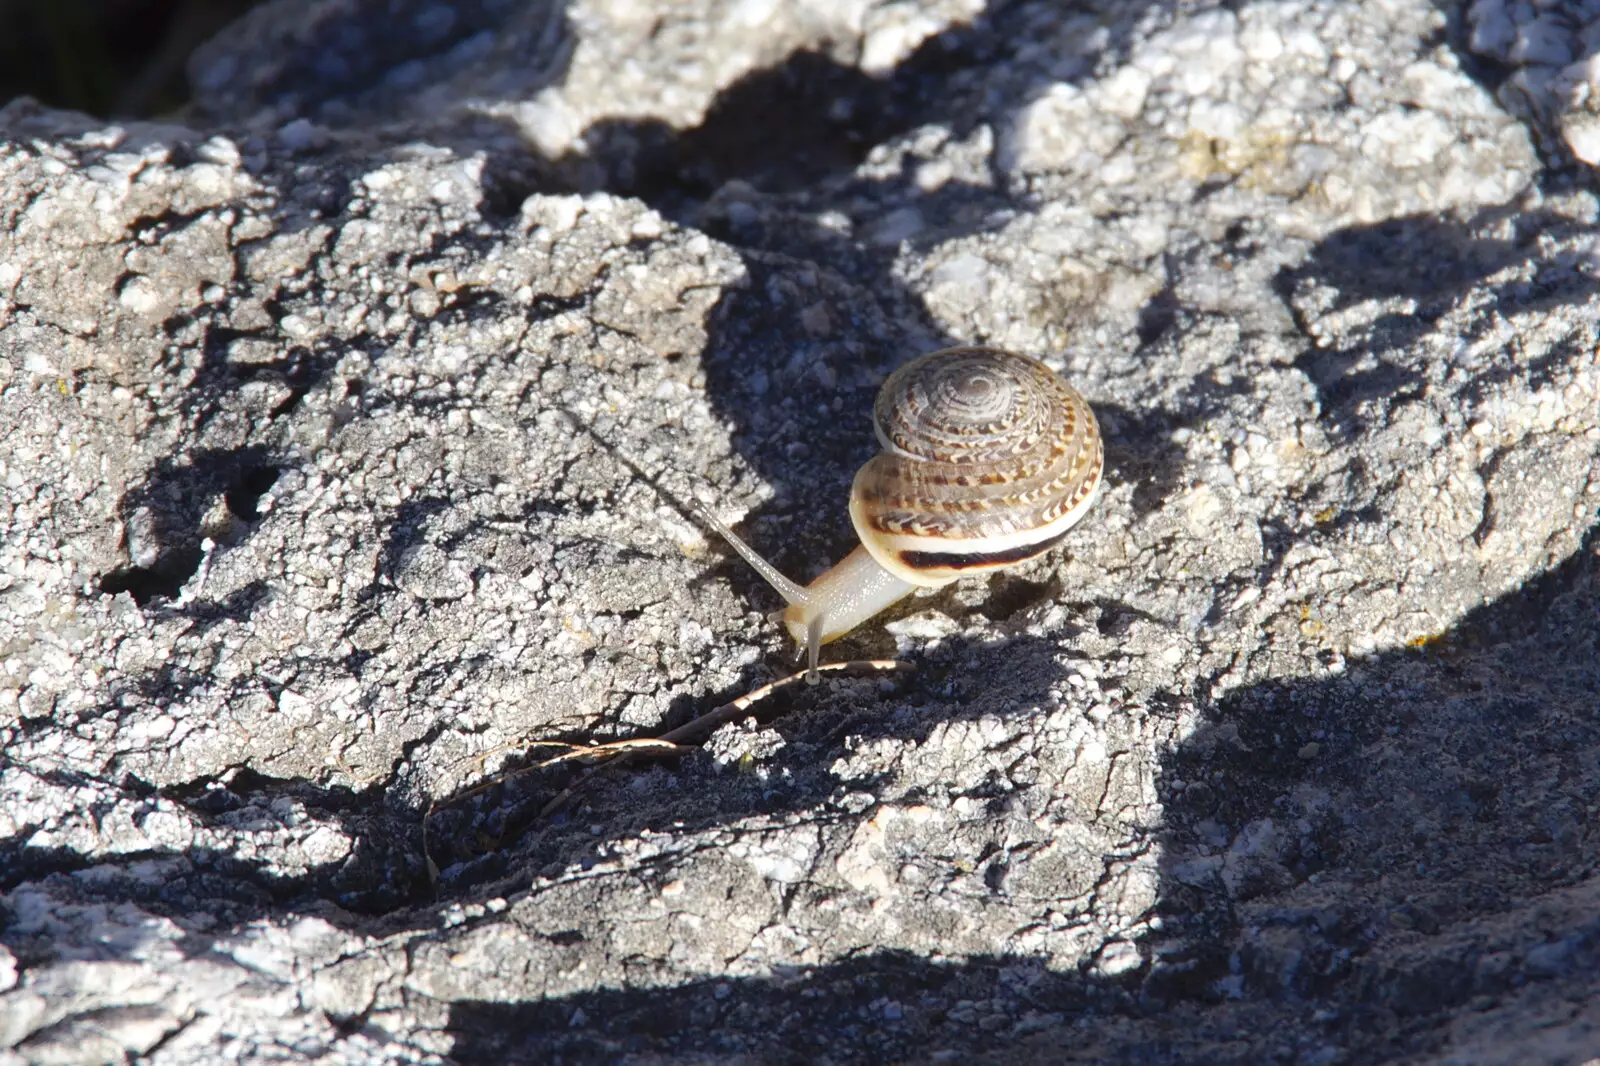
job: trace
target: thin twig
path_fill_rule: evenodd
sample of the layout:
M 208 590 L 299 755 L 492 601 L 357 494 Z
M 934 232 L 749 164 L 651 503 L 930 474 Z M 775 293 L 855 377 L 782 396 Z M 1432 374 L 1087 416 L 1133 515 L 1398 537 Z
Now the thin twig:
M 437 868 L 429 852 L 427 841 L 427 823 L 439 809 L 462 802 L 522 774 L 565 763 L 586 761 L 594 763 L 581 777 L 559 793 L 542 808 L 537 817 L 541 820 L 559 811 L 606 766 L 638 756 L 670 756 L 686 754 L 699 742 L 688 743 L 743 715 L 751 706 L 783 690 L 805 681 L 808 672 L 802 671 L 765 684 L 658 737 L 631 738 L 594 745 L 580 745 L 567 742 L 535 740 L 527 742 L 527 746 L 557 746 L 567 749 L 559 755 L 480 784 L 441 804 L 430 806 L 423 819 L 423 845 L 432 880 L 437 881 Z M 915 672 L 914 664 L 896 660 L 855 660 L 820 665 L 816 672 L 849 676 L 893 675 L 902 676 Z
M 806 673 L 800 672 L 775 680 L 712 710 L 675 729 L 655 738 L 656 742 L 677 746 L 683 751 L 682 742 L 712 731 L 717 727 L 738 718 L 754 704 L 781 690 L 805 681 Z M 559 811 L 597 774 L 610 762 L 637 754 L 649 754 L 648 749 L 635 751 L 623 747 L 628 741 L 605 744 L 584 751 L 597 752 L 616 747 L 612 757 L 593 767 L 579 779 L 556 796 L 541 810 L 538 817 L 542 819 Z M 852 676 L 879 674 L 905 675 L 915 671 L 913 664 L 897 660 L 856 660 L 822 665 L 817 668 L 819 673 L 836 673 Z
M 768 683 L 681 726 L 662 735 L 659 740 L 680 743 L 734 719 L 753 704 L 804 680 L 806 672 L 802 671 Z M 817 673 L 840 673 L 849 676 L 869 676 L 873 674 L 905 675 L 915 671 L 914 664 L 897 660 L 854 660 L 817 666 Z

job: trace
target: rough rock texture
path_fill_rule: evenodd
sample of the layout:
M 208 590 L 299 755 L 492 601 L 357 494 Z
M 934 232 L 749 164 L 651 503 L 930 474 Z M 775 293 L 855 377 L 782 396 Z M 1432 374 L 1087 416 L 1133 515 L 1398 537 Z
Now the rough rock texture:
M 1527 1063 L 1584 1061 L 1600 1038 L 1600 283 L 1592 177 L 1547 143 L 1551 120 L 1480 84 L 1482 55 L 1557 68 L 1580 53 L 1507 43 L 1488 0 L 1447 12 L 1427 3 L 1196 5 L 724 0 L 360 4 L 279 0 L 195 57 L 196 107 L 183 124 L 111 126 L 13 101 L 0 118 L 0 1062 L 860 1062 Z M 978 340 L 1044 354 L 1092 399 L 1109 439 L 1107 491 L 1062 549 L 1013 573 L 915 598 L 829 651 L 915 661 L 910 681 L 839 680 L 768 702 L 683 758 L 605 768 L 535 767 L 553 746 L 657 734 L 793 668 L 767 589 L 697 523 L 691 500 L 708 502 L 792 573 L 810 576 L 851 546 L 844 493 L 872 447 L 870 398 L 893 366 L 933 346 Z M 1520 7 L 1506 9 L 1518 41 L 1550 41 Z
M 1592 165 L 1600 164 L 1600 3 L 1590 0 L 1573 3 L 1547 2 L 1527 3 L 1502 0 L 1474 0 L 1467 9 L 1470 52 L 1479 60 L 1490 64 L 1500 82 L 1496 96 L 1512 112 L 1530 122 L 1547 152 L 1558 158 L 1564 156 Z

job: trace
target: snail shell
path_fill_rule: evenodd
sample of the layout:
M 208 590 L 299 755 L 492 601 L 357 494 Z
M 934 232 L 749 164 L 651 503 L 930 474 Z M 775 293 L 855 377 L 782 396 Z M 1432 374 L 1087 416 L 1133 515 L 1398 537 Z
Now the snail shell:
M 994 348 L 958 347 L 923 355 L 891 374 L 880 390 L 873 416 L 883 451 L 858 471 L 851 493 L 850 514 L 862 546 L 804 588 L 791 581 L 707 511 L 704 516 L 790 605 L 777 616 L 806 649 L 813 681 L 820 645 L 844 634 L 919 587 L 938 587 L 964 576 L 1004 568 L 1038 556 L 1059 542 L 1090 506 L 1102 478 L 1103 448 L 1096 419 L 1082 396 L 1043 363 L 1031 357 Z
M 851 492 L 850 515 L 861 542 L 881 566 L 913 585 L 938 586 L 966 575 L 1002 568 L 1033 558 L 1058 543 L 1090 506 L 1102 475 L 1103 449 L 1096 419 L 1081 394 L 1041 362 L 1031 357 L 993 348 L 965 347 L 933 352 L 902 367 L 885 380 L 874 407 L 875 429 L 884 451 L 859 470 Z

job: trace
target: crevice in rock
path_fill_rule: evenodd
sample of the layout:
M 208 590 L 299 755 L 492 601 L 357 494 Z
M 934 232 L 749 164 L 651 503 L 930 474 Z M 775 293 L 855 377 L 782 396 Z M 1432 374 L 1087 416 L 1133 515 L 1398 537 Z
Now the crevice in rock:
M 126 494 L 118 511 L 124 525 L 129 564 L 105 573 L 98 582 L 99 592 L 114 595 L 127 592 L 142 607 L 158 599 L 175 599 L 202 563 L 203 522 L 220 495 L 231 515 L 244 523 L 259 519 L 259 499 L 275 484 L 283 468 L 258 445 L 229 450 L 204 449 L 194 452 L 187 463 L 169 458 L 158 465 L 144 484 Z

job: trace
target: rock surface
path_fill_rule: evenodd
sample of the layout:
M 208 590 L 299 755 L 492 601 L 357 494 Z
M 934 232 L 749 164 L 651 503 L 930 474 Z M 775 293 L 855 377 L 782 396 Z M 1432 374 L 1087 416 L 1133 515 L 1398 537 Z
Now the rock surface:
M 1579 1062 L 1600 1043 L 1600 206 L 1569 109 L 1513 106 L 1481 82 L 1484 61 L 1571 71 L 1594 51 L 1587 24 L 1478 3 L 1446 14 L 1430 3 L 1197 5 L 721 0 L 349 4 L 277 0 L 195 57 L 196 108 L 182 123 L 110 125 L 13 101 L 0 116 L 0 1063 L 419 1062 Z M 878 382 L 907 357 L 953 342 L 993 343 L 1044 354 L 1094 402 L 1108 439 L 1108 489 L 1062 549 L 1013 573 L 918 597 L 829 651 L 915 661 L 909 681 L 836 680 L 759 705 L 692 754 L 594 772 L 535 764 L 569 745 L 659 734 L 792 668 L 768 590 L 698 524 L 691 501 L 705 501 L 798 576 L 848 550 L 847 484 L 874 447 L 867 413 Z

